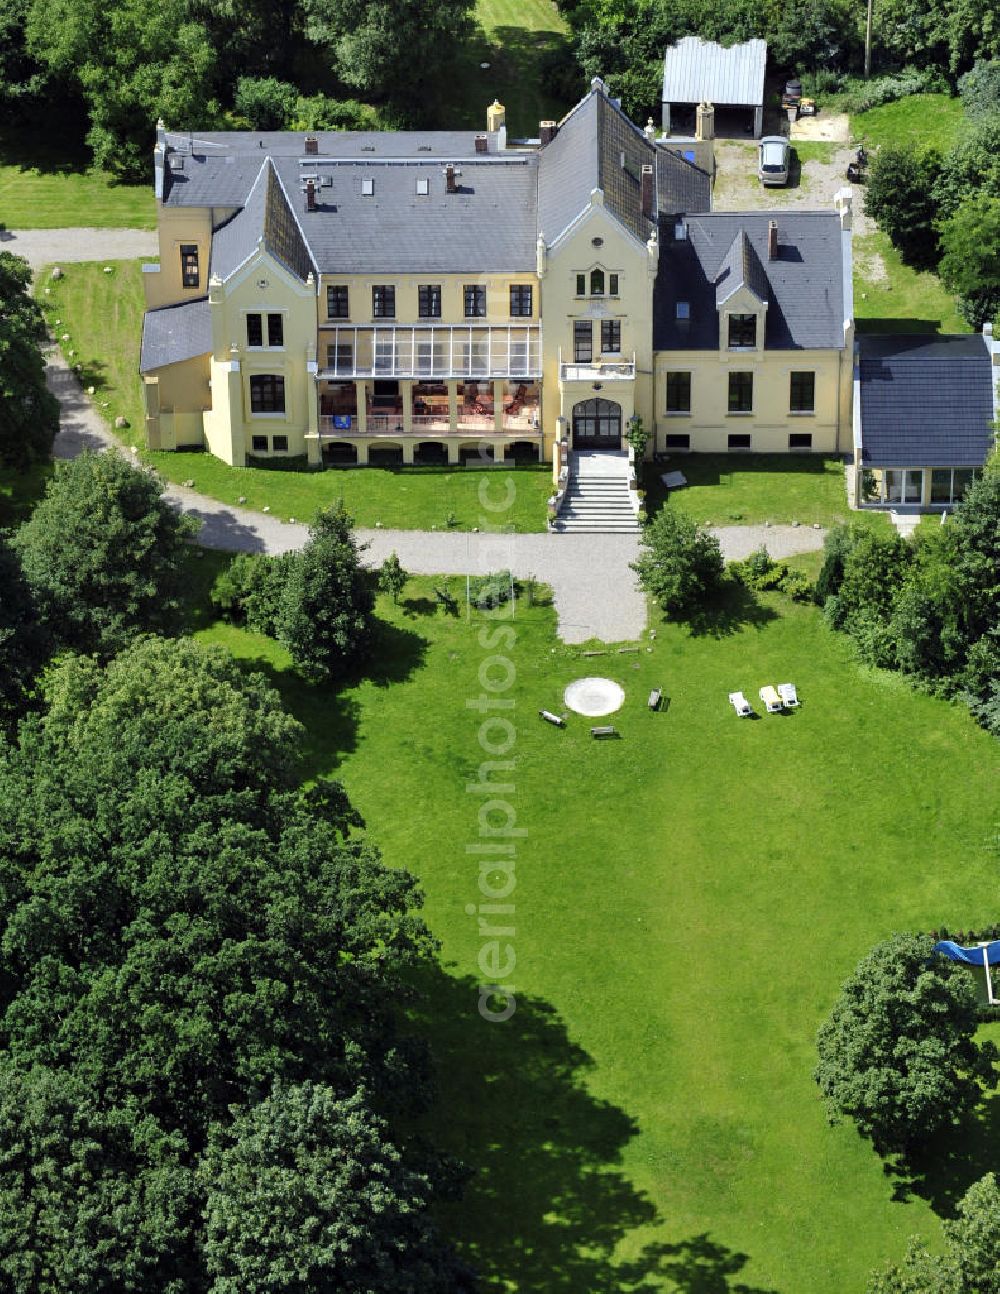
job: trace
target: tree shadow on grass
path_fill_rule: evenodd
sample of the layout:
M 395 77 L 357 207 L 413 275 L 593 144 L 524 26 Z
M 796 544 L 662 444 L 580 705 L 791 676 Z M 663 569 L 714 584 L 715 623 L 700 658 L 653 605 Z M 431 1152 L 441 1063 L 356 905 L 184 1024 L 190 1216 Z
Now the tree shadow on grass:
M 904 1203 L 914 1196 L 925 1199 L 940 1217 L 953 1217 L 958 1203 L 972 1184 L 989 1172 L 995 1171 L 1000 1157 L 1000 1093 L 989 1097 L 957 1127 L 940 1133 L 918 1152 L 906 1158 L 892 1158 L 885 1161 L 882 1171 L 893 1180 L 893 1200 Z
M 750 1260 L 702 1234 L 674 1244 L 650 1243 L 634 1259 L 614 1263 L 614 1251 L 635 1231 L 661 1222 L 652 1200 L 635 1188 L 621 1167 L 623 1150 L 639 1129 L 629 1114 L 587 1088 L 595 1062 L 571 1039 L 557 1011 L 543 1000 L 519 994 L 515 1014 L 504 1023 L 490 1023 L 479 1016 L 479 985 L 434 968 L 420 978 L 415 1020 L 435 1055 L 438 1093 L 428 1133 L 435 1144 L 465 1162 L 473 1172 L 462 1201 L 442 1211 L 442 1226 L 482 1277 L 484 1290 L 507 1288 L 551 1294 L 619 1294 L 673 1290 L 680 1294 L 768 1294 L 732 1280 Z
M 758 601 L 747 587 L 736 579 L 728 578 L 724 582 L 718 594 L 705 604 L 696 609 L 686 618 L 692 637 L 711 637 L 719 639 L 731 636 L 747 628 L 759 629 L 778 618 L 778 614 L 773 608 Z

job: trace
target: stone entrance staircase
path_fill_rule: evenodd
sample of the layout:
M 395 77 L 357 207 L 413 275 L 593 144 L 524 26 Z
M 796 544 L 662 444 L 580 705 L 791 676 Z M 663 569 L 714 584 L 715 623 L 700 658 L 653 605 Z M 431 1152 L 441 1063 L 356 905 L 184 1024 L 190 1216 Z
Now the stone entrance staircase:
M 554 529 L 558 532 L 635 533 L 640 529 L 628 493 L 628 457 L 626 452 L 602 451 L 582 451 L 570 453 L 568 485 Z

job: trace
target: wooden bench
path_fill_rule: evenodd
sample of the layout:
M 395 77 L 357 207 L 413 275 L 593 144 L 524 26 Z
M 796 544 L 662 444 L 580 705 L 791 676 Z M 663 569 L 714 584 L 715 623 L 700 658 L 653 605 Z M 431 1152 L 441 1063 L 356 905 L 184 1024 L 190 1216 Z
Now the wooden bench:
M 614 726 L 607 725 L 605 726 L 595 726 L 590 729 L 592 737 L 597 738 L 611 738 L 618 737 L 618 733 Z
M 651 690 L 647 704 L 650 711 L 658 711 L 662 701 L 662 690 L 658 688 Z
M 566 722 L 564 718 L 547 710 L 543 709 L 537 712 L 542 719 L 555 726 L 562 728 L 566 727 Z

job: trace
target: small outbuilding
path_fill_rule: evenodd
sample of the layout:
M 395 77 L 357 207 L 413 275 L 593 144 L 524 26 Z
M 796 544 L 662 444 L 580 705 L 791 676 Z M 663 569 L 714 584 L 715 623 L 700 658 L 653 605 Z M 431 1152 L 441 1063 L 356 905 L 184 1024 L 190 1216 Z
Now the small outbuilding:
M 755 39 L 728 47 L 693 36 L 683 38 L 667 50 L 664 59 L 662 106 L 662 126 L 664 133 L 671 134 L 672 117 L 682 132 L 689 133 L 698 104 L 709 103 L 717 108 L 742 110 L 749 131 L 757 138 L 761 137 L 763 124 L 764 84 L 767 48 L 765 40 Z
M 855 444 L 856 498 L 870 505 L 908 508 L 914 511 L 946 508 L 958 503 L 995 444 L 993 424 L 999 413 L 997 387 L 1000 371 L 1000 349 L 988 324 L 981 335 L 864 334 L 858 337 L 854 425 Z

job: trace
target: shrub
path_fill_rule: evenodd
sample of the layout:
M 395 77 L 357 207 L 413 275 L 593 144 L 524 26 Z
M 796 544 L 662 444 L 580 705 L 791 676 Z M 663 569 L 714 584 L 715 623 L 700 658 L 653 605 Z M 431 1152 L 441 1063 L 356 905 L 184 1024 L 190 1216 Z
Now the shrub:
M 996 113 L 1000 107 L 1000 60 L 978 60 L 971 69 L 958 79 L 958 88 L 965 113 L 971 117 L 980 117 Z
M 804 572 L 789 568 L 781 586 L 783 591 L 794 601 L 800 603 L 808 603 L 814 600 L 814 587 Z
M 916 94 L 931 92 L 947 92 L 950 87 L 941 74 L 931 68 L 921 69 L 908 67 L 897 73 L 873 78 L 866 80 L 852 79 L 846 82 L 844 88 L 844 106 L 848 112 L 859 114 L 889 103 L 904 99 Z
M 275 637 L 283 588 L 290 568 L 296 559 L 295 553 L 276 558 L 260 554 L 239 554 L 217 578 L 211 592 L 211 600 L 225 618 L 244 625 L 251 631 Z
M 481 610 L 494 609 L 511 600 L 514 583 L 510 570 L 504 570 L 498 572 L 490 573 L 478 579 L 473 579 L 470 583 L 470 600 Z
M 642 531 L 640 557 L 631 567 L 638 573 L 640 586 L 658 601 L 663 610 L 669 613 L 683 613 L 691 611 L 699 601 L 720 589 L 724 571 L 724 563 L 718 540 L 706 530 L 700 528 L 688 516 L 665 506 Z

